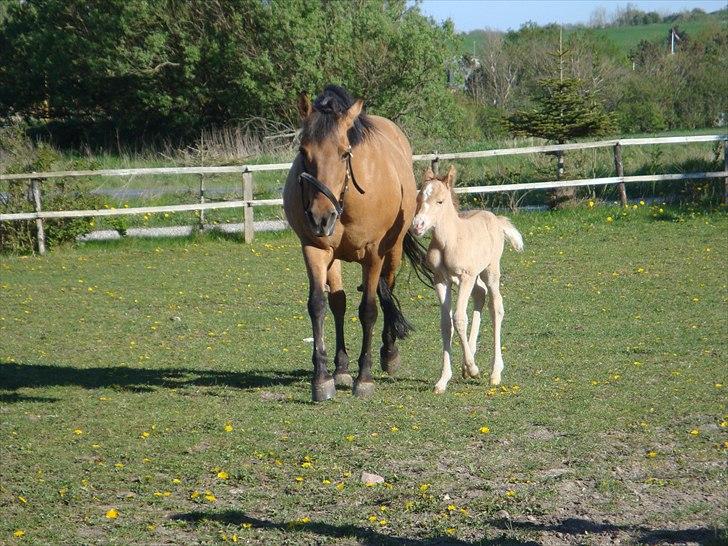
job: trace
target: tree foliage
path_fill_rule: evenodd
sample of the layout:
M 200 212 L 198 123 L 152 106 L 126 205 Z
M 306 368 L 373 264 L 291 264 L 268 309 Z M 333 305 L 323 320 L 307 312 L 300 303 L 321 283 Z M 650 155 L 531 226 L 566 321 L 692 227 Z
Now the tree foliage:
M 295 97 L 302 89 L 315 94 L 329 81 L 346 85 L 353 93 L 366 99 L 371 110 L 416 128 L 427 115 L 442 119 L 455 107 L 444 83 L 443 65 L 451 53 L 454 36 L 451 24 L 437 25 L 405 0 L 378 1 L 372 0 L 144 0 L 35 0 L 10 3 L 6 19 L 0 25 L 0 116 L 13 114 L 66 122 L 105 123 L 128 134 L 172 134 L 180 136 L 195 134 L 203 127 L 259 117 L 296 124 Z

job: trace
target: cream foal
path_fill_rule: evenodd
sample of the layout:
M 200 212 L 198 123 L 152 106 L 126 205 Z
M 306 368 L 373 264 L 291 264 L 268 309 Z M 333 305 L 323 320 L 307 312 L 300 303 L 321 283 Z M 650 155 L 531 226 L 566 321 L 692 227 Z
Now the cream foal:
M 489 308 L 493 323 L 494 343 L 494 352 L 490 383 L 497 386 L 500 382 L 503 365 L 500 340 L 501 326 L 504 312 L 500 288 L 500 260 L 506 239 L 516 251 L 523 251 L 523 237 L 507 218 L 482 210 L 458 213 L 453 201 L 452 190 L 456 172 L 452 165 L 446 175 L 438 178 L 428 167 L 417 202 L 417 208 L 411 230 L 417 236 L 422 236 L 432 228 L 432 238 L 427 255 L 428 264 L 435 274 L 435 288 L 441 304 L 441 317 L 440 321 L 443 347 L 443 367 L 441 376 L 434 389 L 436 393 L 443 393 L 452 376 L 451 365 L 451 349 L 453 318 L 451 310 L 451 285 L 454 281 L 459 287 L 454 323 L 462 344 L 464 356 L 462 368 L 463 378 L 479 376 L 479 370 L 474 361 L 482 312 L 487 292 L 490 291 Z M 467 332 L 467 304 L 472 293 L 474 303 L 473 316 L 469 339 Z

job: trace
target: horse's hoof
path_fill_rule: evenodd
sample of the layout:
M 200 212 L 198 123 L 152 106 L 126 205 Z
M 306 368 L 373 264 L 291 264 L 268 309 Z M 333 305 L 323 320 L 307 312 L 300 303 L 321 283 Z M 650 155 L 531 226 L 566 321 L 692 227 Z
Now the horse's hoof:
M 374 383 L 369 381 L 367 382 L 355 381 L 353 388 L 353 394 L 358 397 L 366 399 L 371 397 L 374 393 L 375 387 Z
M 401 361 L 400 360 L 399 351 L 387 354 L 384 350 L 380 350 L 381 363 L 381 367 L 384 372 L 391 376 L 395 374 L 398 370 L 400 366 Z
M 334 378 L 330 378 L 320 383 L 312 383 L 312 400 L 315 402 L 320 402 L 328 400 L 334 397 L 336 391 Z
M 353 385 L 353 380 L 352 376 L 348 373 L 334 373 L 334 380 L 336 387 L 343 387 L 351 389 Z

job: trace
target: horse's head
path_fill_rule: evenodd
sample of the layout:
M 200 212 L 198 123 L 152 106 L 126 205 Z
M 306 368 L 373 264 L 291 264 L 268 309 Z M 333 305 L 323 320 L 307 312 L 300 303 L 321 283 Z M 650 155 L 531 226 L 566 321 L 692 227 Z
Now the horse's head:
M 333 233 L 336 221 L 343 212 L 344 195 L 348 189 L 349 179 L 353 177 L 351 169 L 352 146 L 356 145 L 362 131 L 366 129 L 359 120 L 364 101 L 359 100 L 353 101 L 343 89 L 335 86 L 328 86 L 313 104 L 305 94 L 301 94 L 298 105 L 302 123 L 300 153 L 303 170 L 299 178 L 301 188 L 304 211 L 311 229 L 316 236 L 329 236 Z
M 457 171 L 452 164 L 446 175 L 437 177 L 429 166 L 425 173 L 423 183 L 417 198 L 417 206 L 411 229 L 412 233 L 419 237 L 424 235 L 428 230 L 437 225 L 445 211 L 454 206 L 452 191 Z

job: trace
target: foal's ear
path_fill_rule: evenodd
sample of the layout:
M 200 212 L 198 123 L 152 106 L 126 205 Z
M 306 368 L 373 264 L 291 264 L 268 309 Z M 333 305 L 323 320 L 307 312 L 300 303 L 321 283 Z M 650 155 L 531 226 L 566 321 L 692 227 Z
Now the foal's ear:
M 434 179 L 435 178 L 435 174 L 430 165 L 428 167 L 423 176 L 423 182 Z
M 456 169 L 454 165 L 451 165 L 447 173 L 442 181 L 447 187 L 452 188 L 454 187 L 456 176 Z
M 312 105 L 310 100 L 308 96 L 305 91 L 300 91 L 298 98 L 298 109 L 301 121 L 305 120 L 311 113 L 312 109 Z
M 355 120 L 359 116 L 362 111 L 364 104 L 363 100 L 357 99 L 354 103 L 345 113 L 342 120 L 347 129 L 353 125 Z

